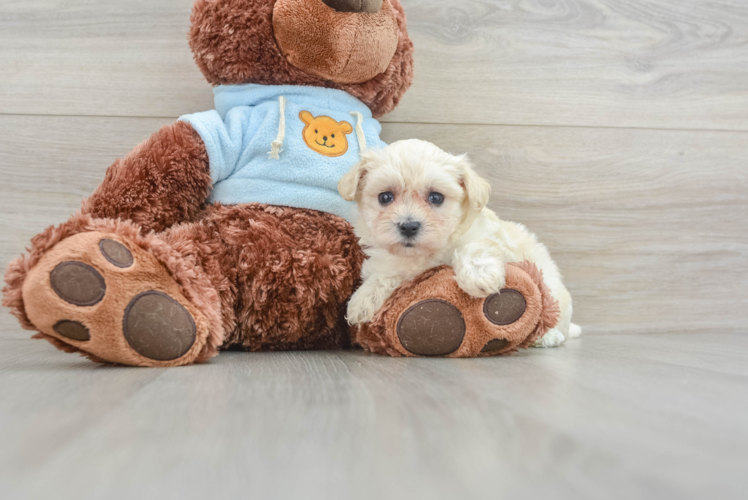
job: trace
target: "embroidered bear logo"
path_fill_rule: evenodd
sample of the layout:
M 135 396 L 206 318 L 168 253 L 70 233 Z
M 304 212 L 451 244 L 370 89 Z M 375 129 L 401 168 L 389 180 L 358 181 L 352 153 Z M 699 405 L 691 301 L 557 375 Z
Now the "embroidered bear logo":
M 303 131 L 303 136 L 304 140 L 309 147 L 316 152 L 325 156 L 332 157 L 338 157 L 344 155 L 348 149 L 348 141 L 346 136 L 353 132 L 353 128 L 351 124 L 345 121 L 339 122 L 330 117 L 326 116 L 314 117 L 309 111 L 302 111 L 299 116 L 306 125 Z

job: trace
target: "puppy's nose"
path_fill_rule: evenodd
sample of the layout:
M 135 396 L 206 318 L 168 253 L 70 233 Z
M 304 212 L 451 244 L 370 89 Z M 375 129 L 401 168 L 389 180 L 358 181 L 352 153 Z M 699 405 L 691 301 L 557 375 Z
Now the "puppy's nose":
M 412 238 L 416 236 L 421 227 L 421 223 L 416 221 L 409 221 L 399 225 L 399 229 L 402 235 L 408 238 Z
M 364 13 L 375 13 L 379 12 L 382 6 L 382 0 L 322 0 L 322 2 L 335 10 L 339 12 Z

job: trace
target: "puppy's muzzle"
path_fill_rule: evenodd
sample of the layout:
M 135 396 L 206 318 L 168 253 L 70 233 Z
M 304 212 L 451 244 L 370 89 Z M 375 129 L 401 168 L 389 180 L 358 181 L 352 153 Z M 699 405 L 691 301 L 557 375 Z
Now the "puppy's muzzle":
M 415 238 L 418 234 L 421 228 L 422 224 L 416 221 L 407 221 L 399 225 L 399 230 L 401 235 L 407 239 L 411 239 Z

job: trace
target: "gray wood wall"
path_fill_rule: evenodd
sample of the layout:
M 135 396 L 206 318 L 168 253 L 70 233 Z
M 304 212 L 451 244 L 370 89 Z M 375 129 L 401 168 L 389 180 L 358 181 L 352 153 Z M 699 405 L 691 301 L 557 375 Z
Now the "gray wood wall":
M 386 141 L 415 137 L 430 140 L 455 153 L 468 152 L 495 187 L 492 205 L 502 217 L 523 222 L 546 242 L 562 268 L 576 302 L 576 319 L 588 333 L 714 331 L 745 330 L 748 306 L 748 1 L 734 0 L 403 0 L 416 46 L 416 82 L 398 110 L 384 119 Z M 194 65 L 185 39 L 192 0 L 0 0 L 0 176 L 0 266 L 21 252 L 31 236 L 48 225 L 64 220 L 103 177 L 106 167 L 158 128 L 180 115 L 212 108 L 212 92 Z M 13 336 L 26 337 L 7 314 L 1 314 L 0 325 Z

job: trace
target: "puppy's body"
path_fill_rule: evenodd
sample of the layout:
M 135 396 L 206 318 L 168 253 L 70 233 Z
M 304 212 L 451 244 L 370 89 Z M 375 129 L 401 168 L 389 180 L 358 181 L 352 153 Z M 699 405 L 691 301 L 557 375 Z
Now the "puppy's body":
M 571 325 L 572 300 L 562 281 L 561 274 L 546 248 L 521 224 L 500 220 L 486 205 L 490 195 L 490 185 L 475 173 L 467 159 L 450 155 L 428 142 L 416 140 L 396 142 L 385 149 L 363 153 L 361 162 L 340 181 L 340 192 L 345 199 L 358 201 L 359 217 L 355 228 L 368 259 L 364 263 L 362 273 L 364 281 L 349 303 L 348 320 L 352 325 L 370 321 L 394 290 L 403 283 L 436 266 L 447 264 L 453 267 L 459 286 L 472 297 L 483 298 L 501 290 L 505 283 L 504 266 L 510 262 L 533 261 L 543 273 L 545 282 L 559 303 L 561 313 L 557 326 L 549 331 L 538 344 L 545 346 L 555 346 L 580 333 L 578 327 Z

